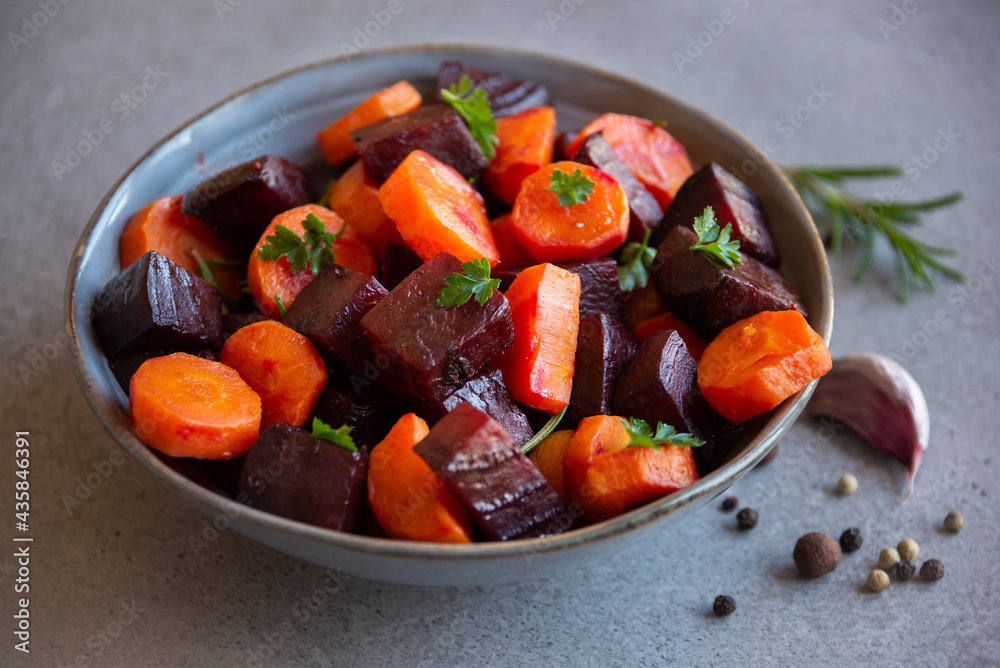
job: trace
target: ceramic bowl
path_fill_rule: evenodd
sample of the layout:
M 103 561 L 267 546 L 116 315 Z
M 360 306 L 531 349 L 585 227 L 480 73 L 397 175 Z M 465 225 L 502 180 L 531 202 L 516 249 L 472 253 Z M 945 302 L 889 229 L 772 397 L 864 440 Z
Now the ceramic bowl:
M 156 144 L 127 171 L 103 199 L 81 236 L 70 265 L 66 294 L 66 313 L 71 328 L 75 370 L 82 390 L 96 415 L 119 444 L 175 493 L 213 519 L 217 527 L 234 530 L 275 549 L 348 574 L 381 581 L 424 585 L 493 584 L 570 571 L 586 560 L 605 557 L 634 540 L 654 538 L 721 493 L 762 459 L 800 414 L 812 390 L 811 385 L 775 409 L 758 434 L 723 466 L 685 489 L 606 522 L 556 536 L 524 541 L 454 545 L 419 543 L 346 534 L 296 522 L 243 506 L 193 481 L 183 462 L 162 457 L 136 439 L 129 425 L 126 396 L 117 383 L 98 344 L 90 319 L 91 305 L 108 280 L 119 272 L 118 238 L 130 214 L 159 197 L 184 192 L 205 175 L 264 153 L 278 153 L 306 165 L 319 161 L 314 134 L 379 89 L 405 78 L 425 93 L 431 93 L 439 62 L 455 58 L 481 68 L 499 70 L 519 79 L 531 79 L 550 88 L 561 128 L 578 128 L 606 110 L 668 121 L 670 133 L 685 145 L 696 168 L 712 159 L 744 179 L 764 202 L 784 263 L 782 269 L 799 288 L 809 311 L 811 325 L 828 341 L 832 325 L 833 304 L 831 281 L 823 246 L 808 212 L 780 170 L 739 133 L 711 115 L 658 90 L 594 68 L 547 55 L 491 47 L 436 45 L 371 51 L 308 65 L 260 82 L 225 99 L 188 122 Z

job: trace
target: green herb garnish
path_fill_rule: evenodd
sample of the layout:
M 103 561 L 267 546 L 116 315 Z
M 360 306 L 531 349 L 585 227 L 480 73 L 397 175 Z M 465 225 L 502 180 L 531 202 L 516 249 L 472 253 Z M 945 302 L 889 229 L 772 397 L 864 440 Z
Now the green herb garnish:
M 932 292 L 935 288 L 931 270 L 953 280 L 963 280 L 964 276 L 961 272 L 939 261 L 939 257 L 957 255 L 954 250 L 928 245 L 916 239 L 903 230 L 899 225 L 919 223 L 922 212 L 950 205 L 963 198 L 962 192 L 957 191 L 936 199 L 913 202 L 887 203 L 861 198 L 848 193 L 839 187 L 845 180 L 900 176 L 905 173 L 900 168 L 889 166 L 857 167 L 792 167 L 782 166 L 783 170 L 791 180 L 814 216 L 827 219 L 830 224 L 830 253 L 839 255 L 845 235 L 848 241 L 862 243 L 866 249 L 853 278 L 855 282 L 860 282 L 867 274 L 873 261 L 878 237 L 883 236 L 888 240 L 895 254 L 900 297 L 903 302 L 907 302 L 911 283 Z
M 704 445 L 704 441 L 695 437 L 689 433 L 677 433 L 674 427 L 658 421 L 655 433 L 646 421 L 630 417 L 629 423 L 619 417 L 630 437 L 631 441 L 627 447 L 649 447 L 658 448 L 664 445 L 675 445 L 683 447 L 696 447 Z
M 577 168 L 571 175 L 556 168 L 552 173 L 550 179 L 550 187 L 545 190 L 557 194 L 560 206 L 567 207 L 586 201 L 596 185 L 589 177 L 583 176 L 581 170 Z
M 485 91 L 481 88 L 474 88 L 471 79 L 463 73 L 458 83 L 453 84 L 446 89 L 441 89 L 440 93 L 442 100 L 451 106 L 462 117 L 480 148 L 487 158 L 491 160 L 495 156 L 496 148 L 499 142 L 497 135 L 497 123 L 492 111 Z
M 214 275 L 213 269 L 223 267 L 244 267 L 246 263 L 239 261 L 215 260 L 207 260 L 202 257 L 193 247 L 191 251 L 196 263 L 198 270 L 198 276 L 214 287 L 219 292 L 224 304 L 225 312 L 230 313 L 234 313 L 239 311 L 239 305 L 237 299 L 228 293 L 217 280 Z
M 277 292 L 274 295 L 275 302 L 280 316 L 284 317 L 287 311 L 287 307 L 285 306 L 281 297 Z
M 357 452 L 357 448 L 351 435 L 351 427 L 345 425 L 335 429 L 318 418 L 313 417 L 311 437 L 322 439 L 341 447 L 352 452 Z
M 712 261 L 721 266 L 732 269 L 743 262 L 739 251 L 739 240 L 729 240 L 733 228 L 728 222 L 721 231 L 716 221 L 714 212 L 711 207 L 706 207 L 702 216 L 695 218 L 693 227 L 698 236 L 698 242 L 689 247 L 692 251 L 704 251 Z
M 266 243 L 257 251 L 256 256 L 264 260 L 276 260 L 284 256 L 288 259 L 292 271 L 299 274 L 309 268 L 314 276 L 318 274 L 323 265 L 336 262 L 332 245 L 342 234 L 346 226 L 336 233 L 327 232 L 323 223 L 315 214 L 310 213 L 302 223 L 305 233 L 302 239 L 297 234 L 284 225 L 276 225 L 275 234 L 266 236 Z
M 656 250 L 648 246 L 652 230 L 647 230 L 641 243 L 637 242 L 629 242 L 622 247 L 621 258 L 622 263 L 617 269 L 619 287 L 622 292 L 629 292 L 636 289 L 645 288 L 648 283 L 648 270 L 651 266 L 656 256 Z
M 484 305 L 492 295 L 494 289 L 499 288 L 500 284 L 500 279 L 491 278 L 490 263 L 484 258 L 478 258 L 462 264 L 461 271 L 453 274 L 445 279 L 447 287 L 442 289 L 438 294 L 437 305 L 448 308 L 464 304 L 474 296 L 480 305 Z

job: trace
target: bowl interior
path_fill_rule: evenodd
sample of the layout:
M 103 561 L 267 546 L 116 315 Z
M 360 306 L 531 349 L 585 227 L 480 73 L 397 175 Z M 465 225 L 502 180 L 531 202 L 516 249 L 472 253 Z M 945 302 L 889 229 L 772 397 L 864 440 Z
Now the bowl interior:
M 405 78 L 429 97 L 440 61 L 453 58 L 546 85 L 553 96 L 561 129 L 579 128 L 600 113 L 611 111 L 667 120 L 669 131 L 685 145 L 696 168 L 712 159 L 746 181 L 764 202 L 784 262 L 782 269 L 799 289 L 809 311 L 811 326 L 828 341 L 832 325 L 832 287 L 824 250 L 808 213 L 780 170 L 743 137 L 713 116 L 642 84 L 550 56 L 501 49 L 464 46 L 437 46 L 376 51 L 317 63 L 268 79 L 228 98 L 187 123 L 149 150 L 107 194 L 82 234 L 69 271 L 66 296 L 67 317 L 72 330 L 75 369 L 86 398 L 105 427 L 126 450 L 186 500 L 210 514 L 236 515 L 231 526 L 277 549 L 363 577 L 421 584 L 497 581 L 503 568 L 487 574 L 481 564 L 518 557 L 520 566 L 505 571 L 507 579 L 546 573 L 543 564 L 520 559 L 528 552 L 539 557 L 623 537 L 668 515 L 674 520 L 713 498 L 759 461 L 796 418 L 812 390 L 812 385 L 774 410 L 758 434 L 725 465 L 688 488 L 612 520 L 562 535 L 530 541 L 453 546 L 405 542 L 343 534 L 298 523 L 240 506 L 190 480 L 181 463 L 162 459 L 133 436 L 127 418 L 127 398 L 110 372 L 90 322 L 90 306 L 109 279 L 119 272 L 118 238 L 130 215 L 158 197 L 184 192 L 205 176 L 265 153 L 278 153 L 307 166 L 320 160 L 314 134 L 379 89 Z M 398 560 L 409 560 L 410 569 L 399 571 Z

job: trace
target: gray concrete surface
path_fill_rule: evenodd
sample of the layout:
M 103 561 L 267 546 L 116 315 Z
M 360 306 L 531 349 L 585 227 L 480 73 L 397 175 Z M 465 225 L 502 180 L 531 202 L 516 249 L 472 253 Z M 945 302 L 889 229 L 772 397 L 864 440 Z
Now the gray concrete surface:
M 267 2 L 226 0 L 168 3 L 4 1 L 0 53 L 0 371 L 2 398 L 0 601 L 0 664 L 7 666 L 730 665 L 997 665 L 1000 660 L 1000 588 L 997 431 L 1000 231 L 998 227 L 1000 8 L 993 0 L 922 0 L 817 2 L 720 0 L 698 3 L 509 0 L 503 3 L 400 0 L 404 9 L 370 39 L 370 47 L 437 41 L 508 44 L 570 57 L 649 83 L 713 112 L 759 144 L 775 139 L 774 158 L 791 163 L 896 163 L 927 154 L 898 185 L 909 199 L 965 190 L 963 204 L 930 216 L 915 234 L 929 242 L 957 248 L 966 282 L 941 281 L 937 294 L 918 293 L 904 306 L 894 294 L 890 257 L 881 252 L 871 279 L 853 286 L 854 250 L 832 263 L 838 292 L 833 352 L 869 350 L 900 356 L 925 388 L 932 415 L 931 444 L 911 498 L 901 506 L 902 469 L 844 432 L 817 447 L 820 425 L 802 420 L 783 441 L 777 461 L 742 480 L 732 492 L 760 510 L 760 527 L 744 534 L 714 505 L 613 561 L 583 565 L 560 577 L 495 588 L 423 589 L 342 578 L 224 531 L 195 555 L 187 538 L 202 533 L 206 521 L 121 453 L 90 413 L 73 378 L 62 323 L 63 284 L 71 250 L 95 206 L 121 173 L 157 139 L 224 95 L 290 67 L 337 54 L 386 2 Z M 12 509 L 15 431 L 31 433 L 30 656 L 15 651 L 16 565 Z M 945 579 L 934 585 L 894 585 L 880 597 L 866 593 L 862 583 L 880 548 L 910 535 L 948 566 Z M 794 571 L 790 555 L 797 536 L 817 529 L 837 535 L 850 525 L 863 528 L 866 545 L 821 581 L 804 581 Z M 58 176 L 52 164 L 107 116 L 116 125 L 78 167 Z M 115 100 L 142 82 L 148 67 L 161 69 L 161 79 L 128 114 Z M 739 610 L 729 618 L 713 618 L 710 604 L 720 592 L 735 596 Z M 941 531 L 942 519 L 953 509 L 964 511 L 968 525 L 957 537 Z M 843 472 L 856 473 L 861 489 L 848 498 L 833 492 Z M 782 122 L 810 101 L 814 90 L 827 91 L 801 123 Z M 76 490 L 95 471 L 107 472 L 92 489 Z M 862 183 L 863 195 L 891 186 Z M 690 63 L 674 60 L 690 46 Z

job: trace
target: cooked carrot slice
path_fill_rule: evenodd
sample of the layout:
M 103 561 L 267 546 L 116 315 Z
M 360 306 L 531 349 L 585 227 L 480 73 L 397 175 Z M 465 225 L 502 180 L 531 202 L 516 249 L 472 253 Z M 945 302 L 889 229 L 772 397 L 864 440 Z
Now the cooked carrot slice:
M 667 312 L 666 307 L 651 281 L 645 288 L 638 288 L 625 294 L 625 304 L 626 318 L 630 329 L 634 329 L 644 322 Z
M 832 366 L 830 354 L 824 342 L 797 311 L 765 311 L 735 323 L 724 329 L 706 348 L 698 366 L 698 383 L 705 398 L 714 408 L 731 422 L 738 423 L 771 409 L 830 370 Z
M 659 331 L 676 330 L 687 345 L 689 351 L 696 361 L 700 360 L 708 342 L 699 336 L 672 313 L 667 312 L 641 322 L 632 330 L 635 337 L 641 343 Z
M 564 482 L 570 500 L 580 505 L 587 520 L 598 521 L 614 516 L 616 512 L 599 503 L 596 496 L 587 484 L 587 472 L 594 460 L 603 454 L 622 450 L 629 445 L 630 439 L 621 418 L 614 416 L 599 415 L 587 417 L 581 420 L 565 452 L 563 466 Z
M 656 499 L 688 486 L 699 478 L 691 448 L 674 445 L 665 445 L 658 448 L 638 447 L 609 452 L 595 457 L 586 472 L 585 485 L 592 494 L 597 504 L 616 512 L 621 512 L 633 506 Z
M 236 370 L 243 379 L 260 397 L 263 413 L 260 429 L 265 429 L 278 421 L 299 427 L 305 423 L 328 380 L 328 372 L 323 360 L 307 337 L 274 320 L 265 320 L 244 327 L 236 331 L 224 344 L 220 358 L 222 363 Z
M 619 158 L 646 187 L 665 211 L 686 179 L 694 173 L 684 146 L 670 135 L 667 131 L 647 119 L 622 114 L 606 113 L 597 118 L 585 127 L 567 147 L 567 155 L 573 159 L 586 137 L 600 131 Z
M 182 194 L 158 199 L 134 214 L 128 221 L 120 239 L 121 264 L 124 269 L 147 252 L 154 250 L 165 256 L 194 274 L 199 276 L 198 259 L 229 262 L 241 262 L 242 258 L 229 246 L 221 236 L 196 217 L 184 215 L 182 211 Z M 212 267 L 212 274 L 226 294 L 233 301 L 239 301 L 242 270 L 238 267 Z
M 616 180 L 598 168 L 571 162 L 556 162 L 544 166 L 523 180 L 511 213 L 511 228 L 515 239 L 536 262 L 554 262 L 591 260 L 611 252 L 626 240 L 629 226 L 630 214 L 626 194 Z M 586 200 L 567 206 L 562 205 L 557 194 L 548 190 L 552 185 L 552 174 L 558 170 L 569 177 L 578 171 L 593 183 L 593 190 Z
M 314 276 L 308 269 L 298 273 L 293 271 L 286 256 L 275 260 L 263 260 L 257 256 L 258 250 L 266 244 L 267 237 L 274 234 L 277 225 L 283 225 L 302 238 L 305 231 L 302 224 L 309 214 L 314 214 L 322 221 L 327 232 L 336 233 L 343 229 L 343 233 L 333 244 L 336 264 L 367 274 L 375 275 L 377 268 L 373 254 L 352 227 L 333 211 L 314 204 L 308 204 L 290 210 L 276 216 L 264 231 L 249 260 L 247 277 L 250 291 L 262 313 L 271 318 L 277 318 L 281 315 L 277 302 L 279 298 L 286 309 L 291 306 L 299 292 L 313 280 Z
M 368 481 L 368 499 L 374 515 L 388 536 L 401 539 L 445 543 L 471 543 L 471 522 L 468 514 L 455 499 L 430 467 L 412 448 L 430 433 L 424 420 L 409 412 L 397 421 L 383 441 L 374 447 L 369 458 Z
M 230 459 L 248 450 L 258 438 L 261 416 L 261 399 L 234 370 L 220 363 L 183 353 L 175 353 L 167 356 L 152 358 L 143 363 L 132 377 L 129 392 L 129 418 L 140 441 L 170 456 L 206 459 Z
M 505 213 L 490 221 L 495 241 L 500 254 L 500 260 L 497 268 L 504 269 L 529 266 L 536 263 L 531 257 L 513 238 L 510 227 L 510 213 Z
M 369 246 L 380 264 L 384 258 L 387 241 L 403 243 L 394 223 L 386 214 L 378 198 L 378 188 L 369 181 L 365 174 L 363 163 L 359 161 L 354 164 L 329 187 L 326 194 L 328 206 L 346 221 Z
M 564 461 L 566 452 L 575 433 L 574 430 L 560 430 L 550 434 L 529 452 L 529 457 L 544 476 L 564 501 L 570 501 L 564 479 Z
M 498 199 L 509 205 L 513 203 L 524 178 L 552 160 L 556 123 L 555 108 L 548 106 L 540 106 L 497 119 L 497 132 L 498 144 L 495 155 L 489 167 L 483 174 L 484 183 Z
M 387 215 L 392 219 L 405 242 L 425 261 L 441 252 L 448 252 L 464 262 L 483 257 L 494 266 L 499 259 L 499 253 L 492 233 L 482 197 L 457 171 L 422 150 L 415 150 L 409 154 L 392 173 L 379 189 L 379 199 Z
M 422 99 L 418 91 L 406 81 L 401 81 L 374 94 L 348 113 L 317 134 L 317 142 L 326 161 L 333 166 L 337 166 L 356 153 L 350 134 L 352 130 L 372 124 L 383 119 L 397 116 L 412 111 L 420 106 Z
M 510 304 L 515 335 L 513 344 L 506 350 L 499 361 L 505 381 L 513 398 L 531 407 L 552 414 L 559 412 L 568 405 L 571 395 L 579 320 L 580 279 L 578 275 L 551 264 L 541 264 L 524 269 L 514 280 L 505 294 Z

